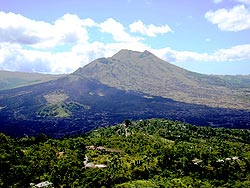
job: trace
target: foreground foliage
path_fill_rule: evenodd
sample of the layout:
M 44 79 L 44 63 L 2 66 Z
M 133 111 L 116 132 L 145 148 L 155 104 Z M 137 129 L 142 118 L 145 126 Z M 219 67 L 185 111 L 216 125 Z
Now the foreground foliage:
M 29 187 L 31 182 L 36 183 L 44 181 L 48 181 L 53 183 L 54 187 L 115 187 L 119 188 L 138 187 L 250 187 L 250 130 L 237 130 L 222 128 L 199 127 L 184 123 L 158 119 L 153 119 L 143 121 L 131 122 L 127 120 L 123 124 L 95 130 L 85 135 L 72 138 L 66 138 L 58 140 L 49 138 L 43 134 L 38 137 L 26 137 L 18 139 L 14 139 L 0 133 L 0 187 Z M 91 164 L 93 168 L 87 168 L 86 163 Z M 102 165 L 107 168 L 97 168 L 98 164 Z

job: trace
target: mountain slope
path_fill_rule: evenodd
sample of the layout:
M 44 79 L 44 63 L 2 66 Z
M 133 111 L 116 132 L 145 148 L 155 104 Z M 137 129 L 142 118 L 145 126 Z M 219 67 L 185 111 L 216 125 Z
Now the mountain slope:
M 32 73 L 16 72 L 4 71 L 0 71 L 0 90 L 10 89 L 18 87 L 40 83 L 48 81 L 62 77 L 64 75 L 56 75 L 46 74 Z
M 25 135 L 37 135 L 40 133 L 44 133 L 53 137 L 61 137 L 65 135 L 83 133 L 97 127 L 110 125 L 121 122 L 125 119 L 131 119 L 135 120 L 153 118 L 166 118 L 174 120 L 179 120 L 197 125 L 209 125 L 215 127 L 246 128 L 250 127 L 249 111 L 232 109 L 217 108 L 175 101 L 170 99 L 154 96 L 144 95 L 146 94 L 130 91 L 120 90 L 116 88 L 105 85 L 93 79 L 74 75 L 69 76 L 44 83 L 18 88 L 10 90 L 0 91 L 0 131 L 12 136 L 17 137 Z
M 233 79 L 229 79 L 228 77 L 203 75 L 202 74 L 194 73 L 178 67 L 160 59 L 148 51 L 138 52 L 127 50 L 122 50 L 110 58 L 101 58 L 94 61 L 84 67 L 77 70 L 74 74 L 87 76 L 98 80 L 104 84 L 121 89 L 141 92 L 156 96 L 161 96 L 167 98 L 171 98 L 178 101 L 199 104 L 205 104 L 209 106 L 217 107 L 236 108 L 249 109 L 250 107 L 249 98 L 250 84 L 246 84 L 250 80 L 250 76 L 246 76 L 242 85 L 245 88 L 238 87 L 237 82 L 235 82 L 241 78 Z
M 97 127 L 111 125 L 122 122 L 125 118 L 133 120 L 155 118 L 164 118 L 186 122 L 198 125 L 209 125 L 215 127 L 246 128 L 250 128 L 250 112 L 247 110 L 213 107 L 203 104 L 208 104 L 207 101 L 212 101 L 212 97 L 220 96 L 218 95 L 224 91 L 219 89 L 229 90 L 230 88 L 223 83 L 223 79 L 217 77 L 213 77 L 192 73 L 160 60 L 148 52 L 140 53 L 138 52 L 126 51 L 125 56 L 123 51 L 110 58 L 104 59 L 99 59 L 80 69 L 73 74 L 68 75 L 55 80 L 13 89 L 0 91 L 0 131 L 16 137 L 26 135 L 37 135 L 40 133 L 45 133 L 54 137 L 61 137 L 68 134 L 74 134 L 83 133 Z M 198 93 L 199 104 L 190 102 L 191 89 Z M 189 100 L 185 102 L 172 99 L 176 96 L 180 97 L 180 93 Z M 203 91 L 204 88 L 217 95 L 210 97 L 210 93 Z M 164 97 L 158 96 L 162 92 L 166 92 Z M 213 103 L 220 104 L 220 98 Z M 231 87 L 232 91 L 240 91 Z M 233 104 L 238 104 L 237 101 L 232 101 Z M 227 99 L 225 104 L 229 106 Z M 102 83 L 106 80 L 107 84 Z M 170 94 L 174 94 L 172 98 Z M 133 61 L 140 59 L 140 61 Z

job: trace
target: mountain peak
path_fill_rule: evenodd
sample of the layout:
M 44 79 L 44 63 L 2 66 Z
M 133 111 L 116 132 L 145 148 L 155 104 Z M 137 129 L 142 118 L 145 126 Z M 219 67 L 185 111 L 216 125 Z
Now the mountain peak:
M 146 50 L 145 51 L 141 53 L 140 57 L 142 58 L 147 57 L 153 55 L 154 56 L 152 53 Z
M 132 59 L 143 58 L 151 56 L 154 56 L 155 57 L 152 53 L 147 50 L 146 50 L 143 52 L 136 51 L 125 49 L 123 49 L 121 50 L 111 57 L 113 59 Z
M 129 56 L 138 56 L 141 52 L 129 50 L 127 49 L 123 49 L 119 51 L 114 55 L 113 54 L 112 58 L 117 59 L 129 58 L 127 57 Z

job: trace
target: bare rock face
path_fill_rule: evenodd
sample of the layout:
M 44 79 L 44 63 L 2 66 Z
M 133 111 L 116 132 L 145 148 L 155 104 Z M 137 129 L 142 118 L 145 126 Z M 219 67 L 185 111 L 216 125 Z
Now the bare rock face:
M 77 75 L 81 75 L 93 78 L 101 82 L 102 83 L 119 89 L 136 91 L 151 95 L 164 97 L 183 102 L 198 104 L 204 104 L 208 106 L 215 107 L 245 109 L 250 109 L 250 102 L 246 102 L 250 100 L 249 92 L 250 90 L 250 82 L 250 76 L 221 76 L 205 75 L 191 72 L 164 61 L 147 51 L 142 52 L 138 52 L 127 50 L 122 50 L 110 58 L 103 58 L 95 60 L 86 66 L 77 70 L 74 74 Z M 248 96 L 246 100 L 246 95 Z

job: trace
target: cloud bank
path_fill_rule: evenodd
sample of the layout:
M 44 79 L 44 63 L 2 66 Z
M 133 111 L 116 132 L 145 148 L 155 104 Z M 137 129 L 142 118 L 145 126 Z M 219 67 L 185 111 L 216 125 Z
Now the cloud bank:
M 19 14 L 0 12 L 0 69 L 6 70 L 17 71 L 52 73 L 56 74 L 63 73 L 70 73 L 74 71 L 78 68 L 87 64 L 94 59 L 101 57 L 110 57 L 121 49 L 127 49 L 139 51 L 149 50 L 161 58 L 171 62 L 215 62 L 238 61 L 250 60 L 250 44 L 234 46 L 230 48 L 218 50 L 211 54 L 205 53 L 198 53 L 190 51 L 177 51 L 169 47 L 157 49 L 155 49 L 144 42 L 148 37 L 152 37 L 156 38 L 160 35 L 167 34 L 174 31 L 167 25 L 156 26 L 152 24 L 146 25 L 140 20 L 127 25 L 124 25 L 112 18 L 110 18 L 98 23 L 90 18 L 82 19 L 73 14 L 66 14 L 52 23 L 41 21 L 32 20 Z M 223 12 L 209 12 L 206 17 L 216 24 L 223 24 L 218 15 L 232 13 L 237 12 L 247 17 L 249 12 L 244 5 L 231 10 L 220 10 Z M 246 28 L 245 23 L 240 27 L 234 26 L 242 21 L 236 20 L 232 23 L 228 23 L 220 28 L 228 30 L 237 30 L 234 28 Z M 92 41 L 91 35 L 93 32 L 101 38 Z M 107 35 L 112 38 L 107 42 L 106 39 Z M 238 9 L 247 10 L 240 13 Z
M 151 25 L 146 25 L 140 20 L 137 21 L 129 25 L 130 31 L 131 32 L 135 33 L 138 32 L 142 34 L 143 35 L 145 35 L 151 37 L 156 37 L 158 33 L 159 34 L 164 34 L 170 32 L 172 32 L 172 29 L 167 25 L 161 26 L 157 26 L 150 24 Z
M 213 24 L 216 24 L 220 30 L 225 31 L 233 31 L 235 32 L 250 29 L 250 7 L 246 7 L 245 5 L 238 5 L 230 9 L 221 9 L 214 11 L 210 11 L 205 14 L 205 18 Z M 248 1 L 244 0 L 246 4 L 246 2 Z

